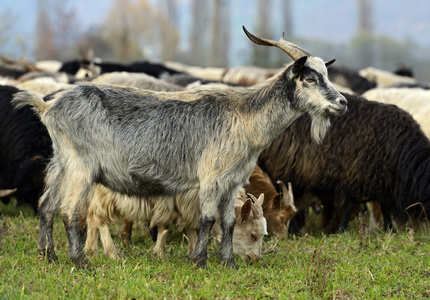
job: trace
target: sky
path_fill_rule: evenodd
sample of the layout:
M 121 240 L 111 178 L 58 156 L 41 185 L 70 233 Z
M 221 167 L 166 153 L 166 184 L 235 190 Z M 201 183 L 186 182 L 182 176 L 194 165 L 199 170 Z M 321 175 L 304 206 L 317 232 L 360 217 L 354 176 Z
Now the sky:
M 357 19 L 357 0 L 292 0 L 294 34 L 304 38 L 315 38 L 336 43 L 345 43 L 356 33 Z M 421 45 L 430 47 L 430 0 L 373 0 L 374 12 L 374 33 L 378 35 L 383 34 L 398 40 L 409 38 Z M 0 15 L 10 14 L 15 18 L 14 31 L 19 35 L 23 35 L 28 43 L 32 43 L 35 28 L 37 8 L 37 0 L 0 0 Z M 82 30 L 98 24 L 103 20 L 109 10 L 112 0 L 70 0 L 66 2 L 74 7 Z M 231 20 L 232 31 L 231 36 L 235 39 L 246 41 L 241 28 L 242 24 L 251 30 L 257 16 L 254 5 L 250 5 L 256 0 L 230 0 L 232 5 Z M 267 22 L 272 22 L 274 29 L 281 16 L 277 14 Z M 276 7 L 283 0 L 272 0 L 272 4 Z M 185 5 L 191 0 L 176 0 Z M 279 37 L 283 30 L 279 29 Z M 149 0 L 153 1 L 163 1 L 161 0 Z

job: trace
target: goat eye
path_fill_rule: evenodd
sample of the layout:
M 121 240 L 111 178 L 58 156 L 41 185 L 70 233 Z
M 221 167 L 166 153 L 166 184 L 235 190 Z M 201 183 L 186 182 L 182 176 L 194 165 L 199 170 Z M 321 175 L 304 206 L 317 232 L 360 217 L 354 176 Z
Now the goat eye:
M 257 235 L 252 233 L 251 236 L 251 238 L 255 241 L 259 240 L 258 239 L 258 236 Z
M 315 81 L 316 80 L 312 78 L 308 78 L 304 80 L 306 80 L 306 82 L 310 83 L 314 83 Z

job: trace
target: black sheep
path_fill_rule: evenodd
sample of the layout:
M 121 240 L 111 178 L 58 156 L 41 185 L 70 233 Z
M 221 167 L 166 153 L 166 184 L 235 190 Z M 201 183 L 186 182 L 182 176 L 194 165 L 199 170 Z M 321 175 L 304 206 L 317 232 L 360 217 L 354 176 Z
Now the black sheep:
M 376 83 L 371 82 L 367 79 L 359 75 L 358 71 L 345 66 L 333 66 L 328 69 L 328 73 L 330 81 L 351 89 L 355 93 L 362 94 L 368 90 L 372 89 L 376 87 Z
M 344 94 L 348 102 L 348 111 L 341 117 L 332 119 L 332 125 L 321 144 L 316 144 L 309 136 L 310 121 L 308 117 L 302 116 L 289 127 L 260 155 L 258 163 L 269 175 L 273 181 L 292 182 L 297 202 L 305 192 L 310 192 L 318 196 L 325 197 L 332 195 L 332 204 L 336 207 L 345 207 L 340 221 L 339 230 L 346 229 L 351 213 L 358 203 L 365 201 L 380 200 L 386 229 L 391 228 L 391 215 L 400 224 L 404 224 L 410 219 L 416 222 L 425 216 L 423 208 L 428 216 L 430 212 L 430 142 L 414 119 L 406 112 L 395 106 L 369 101 L 357 95 Z
M 11 86 L 0 86 L 0 190 L 5 189 L 18 189 L 12 196 L 16 198 L 19 205 L 26 203 L 30 205 L 36 213 L 37 211 L 38 200 L 43 191 L 44 170 L 52 154 L 51 140 L 45 126 L 40 121 L 33 111 L 27 106 L 16 110 L 11 106 L 10 102 L 14 94 L 20 90 Z M 10 197 L 2 198 L 3 202 L 7 203 Z

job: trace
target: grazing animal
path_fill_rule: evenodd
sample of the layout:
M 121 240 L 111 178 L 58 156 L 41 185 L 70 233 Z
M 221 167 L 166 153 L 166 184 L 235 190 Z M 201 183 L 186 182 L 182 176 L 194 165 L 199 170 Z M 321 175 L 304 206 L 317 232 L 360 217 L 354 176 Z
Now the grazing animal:
M 303 114 L 308 113 L 312 118 L 311 135 L 319 143 L 330 126 L 330 116 L 341 116 L 347 110 L 347 100 L 331 86 L 327 76 L 327 63 L 281 38 L 278 42 L 254 36 L 244 28 L 246 34 L 254 42 L 261 45 L 278 47 L 292 57 L 295 62 L 267 81 L 250 87 L 234 87 L 218 84 L 207 85 L 181 92 L 158 92 L 128 88 L 82 85 L 70 91 L 58 92 L 43 99 L 35 93 L 23 92 L 16 95 L 13 101 L 17 107 L 32 105 L 51 135 L 54 148 L 54 155 L 48 168 L 46 183 L 47 189 L 39 201 L 40 227 L 39 252 L 47 255 L 50 260 L 56 260 L 52 235 L 53 217 L 59 208 L 67 231 L 70 258 L 79 265 L 87 265 L 88 261 L 84 253 L 79 234 L 79 215 L 86 213 L 86 201 L 93 192 L 94 184 L 99 183 L 118 193 L 140 197 L 158 197 L 173 196 L 193 190 L 198 190 L 200 216 L 198 237 L 195 249 L 191 255 L 200 268 L 206 265 L 209 236 L 218 212 L 223 235 L 219 253 L 219 260 L 228 266 L 235 267 L 232 239 L 235 220 L 234 203 L 238 190 L 248 179 L 259 155 L 282 131 Z
M 185 64 L 175 62 L 164 62 L 167 67 L 186 74 L 199 78 L 212 81 L 221 82 L 226 70 L 225 68 L 204 67 L 183 65 Z
M 29 204 L 37 213 L 38 201 L 43 192 L 45 168 L 52 154 L 51 140 L 45 127 L 40 121 L 33 111 L 27 105 L 16 109 L 11 104 L 12 97 L 21 90 L 11 86 L 0 86 L 0 189 L 16 189 L 16 192 L 12 195 L 16 198 L 18 206 L 25 203 Z M 2 198 L 3 202 L 7 203 L 10 199 L 10 195 Z
M 367 79 L 371 82 L 376 83 L 377 87 L 385 88 L 392 85 L 404 83 L 409 84 L 417 84 L 417 79 L 405 76 L 397 75 L 391 72 L 374 68 L 375 67 L 368 67 L 361 70 L 360 69 L 359 74 Z
M 248 199 L 243 199 L 237 198 L 234 207 L 236 218 L 236 222 L 233 234 L 233 253 L 243 257 L 247 257 L 252 260 L 260 259 L 262 256 L 262 245 L 263 237 L 268 234 L 267 231 L 267 224 L 263 212 L 262 204 L 264 200 L 264 194 L 261 194 L 258 199 L 251 194 L 247 194 L 252 198 Z M 218 220 L 212 228 L 212 234 L 216 242 L 222 242 L 222 231 Z
M 100 75 L 90 81 L 94 84 L 107 84 L 134 87 L 142 89 L 146 89 L 156 91 L 179 91 L 185 89 L 177 85 L 142 73 L 118 72 L 113 72 Z
M 356 95 L 345 94 L 348 101 L 348 112 L 338 118 L 334 118 L 332 127 L 322 143 L 318 145 L 304 134 L 311 127 L 308 118 L 301 117 L 276 138 L 270 146 L 261 153 L 257 164 L 274 180 L 291 181 L 294 189 L 296 205 L 300 208 L 301 196 L 308 191 L 317 196 L 334 196 L 332 202 L 337 207 L 345 206 L 339 225 L 340 230 L 346 230 L 352 212 L 361 201 L 380 200 L 385 229 L 391 229 L 391 215 L 402 225 L 410 218 L 415 221 L 420 220 L 423 213 L 420 202 L 428 215 L 430 211 L 430 143 L 418 124 L 411 115 L 396 106 L 370 101 Z
M 106 255 L 112 258 L 117 258 L 117 253 L 109 231 L 109 225 L 114 222 L 120 217 L 126 218 L 127 222 L 138 221 L 138 220 L 148 222 L 150 228 L 158 227 L 158 231 L 157 242 L 154 248 L 153 252 L 160 257 L 165 257 L 165 252 L 166 234 L 169 227 L 176 225 L 179 231 L 186 229 L 189 242 L 188 253 L 190 255 L 196 244 L 198 223 L 198 194 L 195 189 L 188 192 L 177 196 L 153 197 L 143 198 L 121 194 L 112 191 L 102 185 L 97 184 L 94 190 L 94 194 L 90 200 L 87 215 L 87 226 L 86 253 L 92 255 L 97 253 L 98 232 L 100 232 L 101 239 Z
M 95 193 L 90 201 L 87 216 L 87 236 L 85 248 L 87 254 L 92 255 L 97 253 L 97 239 L 99 231 L 105 253 L 109 257 L 115 259 L 117 254 L 108 226 L 120 216 L 124 217 L 132 230 L 129 222 L 136 220 L 148 222 L 150 228 L 157 228 L 158 232 L 155 246 L 153 251 L 155 255 L 164 258 L 165 254 L 166 235 L 169 228 L 175 225 L 179 232 L 186 230 L 189 243 L 187 255 L 191 254 L 196 244 L 198 224 L 198 194 L 194 191 L 173 197 L 140 199 L 136 197 L 130 197 L 113 192 L 98 183 L 95 189 Z M 246 255 L 253 258 L 261 258 L 261 239 L 268 232 L 264 217 L 259 213 L 262 209 L 260 200 L 253 203 L 249 199 L 249 211 L 238 214 L 236 210 L 236 222 L 233 237 L 233 253 L 241 255 Z M 244 189 L 239 192 L 237 200 L 246 197 Z M 241 208 L 244 203 L 238 200 Z M 127 232 L 127 236 L 131 237 L 131 232 Z M 219 241 L 221 236 L 217 230 Z
M 67 83 L 61 83 L 57 82 L 51 77 L 41 77 L 34 79 L 25 81 L 17 85 L 17 88 L 24 90 L 36 92 L 44 96 L 59 90 L 64 89 L 62 90 L 69 89 L 75 87 L 75 85 Z
M 399 65 L 393 73 L 397 75 L 402 76 L 414 78 L 415 77 L 413 69 L 411 66 L 403 64 L 399 64 Z
M 128 65 L 114 62 L 102 62 L 96 61 L 91 58 L 90 60 L 86 59 L 79 60 L 75 60 L 64 63 L 59 70 L 59 72 L 66 72 L 77 77 L 79 73 L 84 74 L 90 74 L 89 78 L 95 76 L 102 74 L 114 72 L 123 72 L 144 73 L 148 75 L 156 78 L 160 78 L 166 75 L 179 74 L 180 72 L 170 68 L 161 63 L 157 63 L 145 61 L 139 62 L 134 62 Z
M 273 76 L 279 72 L 279 69 L 269 69 L 261 68 L 253 66 L 238 66 L 227 69 L 222 78 L 222 81 L 226 83 L 246 85 L 253 85 L 263 81 Z
M 334 66 L 328 70 L 329 78 L 331 82 L 351 90 L 355 93 L 362 94 L 368 90 L 372 89 L 376 87 L 376 83 L 370 81 L 366 78 L 360 75 L 358 71 L 345 66 Z
M 410 113 L 420 125 L 426 135 L 430 138 L 430 91 L 417 88 L 377 88 L 368 91 L 362 95 L 367 99 L 389 104 L 393 104 Z
M 260 167 L 256 165 L 249 179 L 249 183 L 244 186 L 247 193 L 254 195 L 264 194 L 264 201 L 262 205 L 263 210 L 267 223 L 268 234 L 280 238 L 286 237 L 288 233 L 289 222 L 294 216 L 296 212 L 296 208 L 294 204 L 294 198 L 292 190 L 291 183 L 288 183 L 289 187 L 288 189 L 281 180 L 277 182 L 282 187 L 282 193 L 279 193 L 266 173 L 262 171 Z
M 183 87 L 187 87 L 193 84 L 198 83 L 199 85 L 203 84 L 214 83 L 219 83 L 221 82 L 212 81 L 198 77 L 196 77 L 191 75 L 180 73 L 182 74 L 175 74 L 163 77 L 163 80 Z
M 27 71 L 23 70 L 20 68 L 9 67 L 0 65 L 0 76 L 3 77 L 13 79 L 17 79 L 21 76 L 27 73 Z

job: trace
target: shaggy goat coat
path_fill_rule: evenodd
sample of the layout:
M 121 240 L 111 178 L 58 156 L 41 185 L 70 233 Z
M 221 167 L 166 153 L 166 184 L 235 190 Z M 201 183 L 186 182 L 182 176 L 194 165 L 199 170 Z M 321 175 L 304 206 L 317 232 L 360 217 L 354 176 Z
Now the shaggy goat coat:
M 54 150 L 54 157 L 50 164 L 47 179 L 47 189 L 40 201 L 40 227 L 39 250 L 41 254 L 47 254 L 50 259 L 56 259 L 52 235 L 52 222 L 56 211 L 60 208 L 68 236 L 71 259 L 80 265 L 88 265 L 79 236 L 79 215 L 85 213 L 87 199 L 92 196 L 94 183 L 99 183 L 118 193 L 142 198 L 172 196 L 194 189 L 198 190 L 200 218 L 197 243 L 192 255 L 198 266 L 205 267 L 210 233 L 218 212 L 223 236 L 219 252 L 220 261 L 231 267 L 235 267 L 232 238 L 235 223 L 234 202 L 238 189 L 248 180 L 260 152 L 270 144 L 273 139 L 303 113 L 308 112 L 313 118 L 311 133 L 316 140 L 321 140 L 330 125 L 330 117 L 343 115 L 347 107 L 347 100 L 335 90 L 327 79 L 327 63 L 281 41 L 279 45 L 295 50 L 295 62 L 272 78 L 258 85 L 246 88 L 221 85 L 210 85 L 182 92 L 154 92 L 136 89 L 81 85 L 71 91 L 60 92 L 50 97 L 51 101 L 46 102 L 36 94 L 22 93 L 15 97 L 15 104 L 19 106 L 30 104 L 38 111 L 52 138 Z

